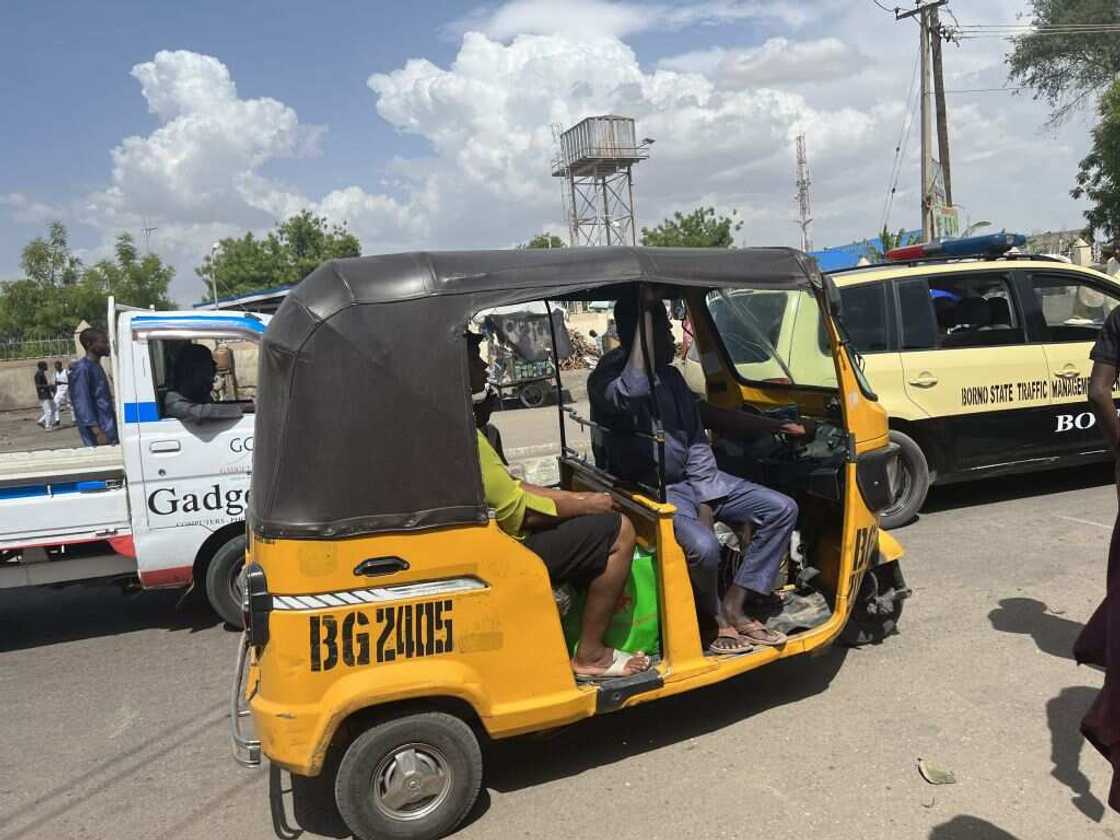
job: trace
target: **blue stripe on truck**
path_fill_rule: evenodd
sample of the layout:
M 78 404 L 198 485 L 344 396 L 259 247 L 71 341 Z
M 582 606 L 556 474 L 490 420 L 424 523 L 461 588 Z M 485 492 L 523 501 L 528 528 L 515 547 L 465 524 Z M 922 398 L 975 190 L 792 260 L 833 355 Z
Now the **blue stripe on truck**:
M 68 482 L 46 485 L 27 485 L 4 488 L 0 488 L 0 500 L 11 499 L 29 498 L 77 493 L 98 492 L 108 489 L 107 481 L 82 481 L 80 482 Z
M 153 402 L 128 402 L 124 403 L 124 422 L 129 423 L 138 423 L 158 421 L 160 417 L 159 411 L 157 403 Z
M 227 329 L 232 326 L 250 330 L 262 334 L 265 330 L 265 325 L 260 319 L 250 316 L 225 317 L 221 316 L 193 315 L 163 316 L 157 315 L 144 315 L 134 317 L 131 322 L 134 328 L 145 328 L 149 329 L 182 327 Z

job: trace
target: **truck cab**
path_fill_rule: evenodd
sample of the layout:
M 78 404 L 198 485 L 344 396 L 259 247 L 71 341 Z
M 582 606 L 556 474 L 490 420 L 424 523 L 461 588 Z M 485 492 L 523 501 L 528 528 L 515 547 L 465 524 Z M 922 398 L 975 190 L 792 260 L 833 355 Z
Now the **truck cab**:
M 244 552 L 244 515 L 248 503 L 254 432 L 253 401 L 257 346 L 269 317 L 240 312 L 159 312 L 125 307 L 110 301 L 109 315 L 111 356 L 102 362 L 112 382 L 120 445 L 0 453 L 0 588 L 119 579 L 138 582 L 143 588 L 201 587 L 218 615 L 230 623 L 240 624 L 240 575 Z M 243 372 L 240 384 L 229 370 L 213 400 L 238 405 L 242 413 L 223 419 L 191 420 L 168 416 L 165 397 L 174 387 L 175 358 L 187 344 L 203 345 Z

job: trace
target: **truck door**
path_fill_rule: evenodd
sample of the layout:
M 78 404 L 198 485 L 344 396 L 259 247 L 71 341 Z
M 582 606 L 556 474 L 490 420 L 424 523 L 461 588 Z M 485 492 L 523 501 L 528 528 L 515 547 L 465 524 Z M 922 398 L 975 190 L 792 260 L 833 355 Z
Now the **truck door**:
M 1063 457 L 1104 454 L 1108 448 L 1096 427 L 1096 420 L 1088 401 L 1088 383 L 1092 365 L 1089 353 L 1107 316 L 1120 302 L 1120 289 L 1102 280 L 1056 268 L 1050 270 L 1025 272 L 1019 285 L 1027 305 L 1035 309 L 1032 326 L 1036 341 L 1040 342 L 1047 360 L 1052 410 L 1048 434 L 1054 454 Z M 1120 390 L 1113 390 L 1114 401 L 1120 397 Z
M 1007 272 L 940 273 L 899 281 L 897 287 L 901 317 L 903 377 L 908 397 L 930 416 L 931 429 L 943 447 L 949 471 L 970 471 L 1035 457 L 1047 438 L 1049 402 L 1045 386 L 1048 373 L 1041 346 L 1027 344 L 1022 315 L 1013 297 Z
M 189 564 L 199 547 L 197 537 L 188 538 L 186 529 L 214 531 L 230 523 L 243 520 L 247 509 L 253 442 L 252 402 L 244 382 L 255 378 L 257 342 L 265 327 L 259 319 L 242 316 L 152 314 L 132 317 L 132 328 L 138 339 L 134 345 L 137 402 L 125 405 L 125 423 L 135 424 L 142 475 L 144 515 L 151 535 L 168 534 L 168 540 L 147 541 L 175 552 L 175 542 L 182 542 L 191 558 L 179 558 Z M 223 345 L 243 369 L 242 394 L 222 393 L 220 402 L 238 403 L 246 412 L 241 417 L 192 421 L 167 416 L 165 404 L 167 392 L 176 388 L 176 359 L 187 344 L 203 345 L 212 352 Z

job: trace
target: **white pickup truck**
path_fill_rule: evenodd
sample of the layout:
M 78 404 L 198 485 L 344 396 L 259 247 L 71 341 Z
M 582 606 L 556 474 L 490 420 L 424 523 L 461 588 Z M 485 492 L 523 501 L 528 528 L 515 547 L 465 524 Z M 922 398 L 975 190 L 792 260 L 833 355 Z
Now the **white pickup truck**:
M 112 376 L 120 445 L 0 454 L 0 589 L 109 580 L 138 581 L 145 588 L 204 586 L 210 604 L 222 619 L 241 626 L 240 575 L 244 554 L 244 518 L 248 503 L 253 443 L 253 415 L 194 423 L 163 416 L 162 407 L 175 354 L 187 341 L 214 347 L 219 343 L 259 342 L 269 317 L 241 312 L 163 312 L 120 306 L 109 300 L 109 318 Z

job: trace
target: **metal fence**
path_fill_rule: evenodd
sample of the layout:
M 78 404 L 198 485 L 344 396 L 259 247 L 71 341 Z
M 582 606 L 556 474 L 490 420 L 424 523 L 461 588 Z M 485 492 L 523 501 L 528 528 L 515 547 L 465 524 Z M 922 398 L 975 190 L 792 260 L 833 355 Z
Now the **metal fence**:
M 47 360 L 58 358 L 70 358 L 76 354 L 73 335 L 67 335 L 58 337 L 48 338 L 0 339 L 0 361 L 6 361 L 32 359 Z

